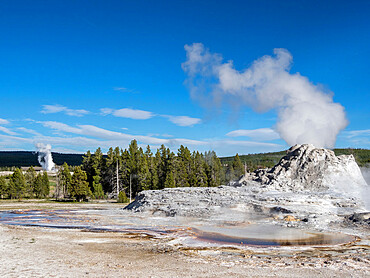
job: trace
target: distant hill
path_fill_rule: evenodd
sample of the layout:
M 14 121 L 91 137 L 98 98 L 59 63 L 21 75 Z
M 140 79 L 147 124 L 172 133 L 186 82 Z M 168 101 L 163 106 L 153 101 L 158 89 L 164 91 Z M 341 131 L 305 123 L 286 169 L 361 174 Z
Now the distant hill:
M 277 164 L 282 157 L 286 154 L 286 151 L 279 151 L 281 152 L 261 153 L 257 154 L 239 155 L 241 160 L 243 164 L 246 163 L 248 171 L 253 171 L 259 168 L 270 168 Z M 366 149 L 353 149 L 349 148 L 347 149 L 334 149 L 335 155 L 340 155 L 344 154 L 346 155 L 353 154 L 357 162 L 360 167 L 370 166 L 370 150 Z M 233 161 L 234 157 L 224 157 L 220 158 L 223 165 L 229 164 Z
M 19 167 L 23 166 L 27 167 L 32 166 L 39 166 L 37 153 L 29 151 L 0 151 L 0 167 Z M 65 161 L 69 165 L 76 166 L 82 164 L 82 154 L 64 154 L 60 153 L 52 152 L 53 161 L 58 165 L 62 165 Z

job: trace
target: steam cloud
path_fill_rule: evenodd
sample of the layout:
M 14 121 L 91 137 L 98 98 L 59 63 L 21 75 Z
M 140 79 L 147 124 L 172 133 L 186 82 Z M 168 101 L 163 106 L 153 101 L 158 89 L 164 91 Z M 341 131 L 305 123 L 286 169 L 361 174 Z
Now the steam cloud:
M 360 169 L 364 178 L 367 183 L 367 186 L 363 187 L 362 192 L 362 199 L 364 202 L 365 207 L 369 212 L 370 210 L 370 168 L 362 167 Z
M 192 98 L 197 100 L 204 105 L 219 105 L 224 101 L 236 108 L 243 105 L 250 107 L 255 111 L 261 113 L 276 109 L 278 118 L 275 128 L 281 138 L 291 145 L 309 143 L 313 144 L 317 147 L 333 148 L 338 134 L 348 124 L 343 106 L 333 102 L 332 95 L 327 93 L 319 86 L 313 84 L 305 77 L 297 73 L 289 73 L 292 62 L 292 55 L 285 49 L 280 48 L 274 49 L 274 56 L 264 56 L 254 61 L 250 67 L 242 71 L 235 70 L 232 61 L 224 62 L 221 55 L 211 53 L 200 43 L 196 43 L 184 46 L 187 53 L 187 60 L 182 65 L 183 70 L 188 74 L 187 84 Z
M 35 145 L 37 149 L 38 157 L 38 161 L 44 170 L 49 171 L 51 171 L 55 166 L 55 165 L 52 158 L 51 149 L 51 145 L 49 144 L 37 143 Z

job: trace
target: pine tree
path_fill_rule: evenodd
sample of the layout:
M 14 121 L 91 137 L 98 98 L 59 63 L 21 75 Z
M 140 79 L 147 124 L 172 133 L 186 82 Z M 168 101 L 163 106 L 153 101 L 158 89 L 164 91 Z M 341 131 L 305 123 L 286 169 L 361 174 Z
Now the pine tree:
M 197 173 L 198 179 L 198 186 L 201 187 L 207 187 L 208 185 L 208 178 L 206 174 L 207 163 L 206 162 L 202 153 L 197 152 L 198 157 L 196 157 L 196 163 L 198 170 L 198 175 Z
M 103 189 L 103 188 L 101 184 L 94 181 L 93 184 L 93 195 L 95 199 L 103 199 L 105 195 Z
M 213 168 L 212 177 L 214 181 L 214 186 L 220 186 L 222 182 L 222 178 L 224 175 L 224 170 L 221 163 L 221 160 L 215 155 L 213 158 L 213 164 L 212 162 Z
M 157 189 L 158 187 L 158 175 L 156 161 L 155 157 L 154 157 L 149 145 L 148 145 L 146 150 L 145 152 L 145 156 L 147 161 L 148 169 L 148 173 L 147 184 L 146 188 L 152 190 Z
M 137 193 L 143 190 L 148 190 L 150 186 L 149 173 L 148 162 L 145 154 L 144 153 L 142 148 L 139 148 L 139 158 L 137 168 L 138 174 L 137 172 L 138 178 L 138 191 Z
M 31 197 L 33 196 L 34 186 L 34 184 L 36 176 L 36 172 L 32 166 L 28 168 L 25 175 L 26 186 L 25 191 L 26 196 Z
M 112 147 L 110 147 L 107 153 L 107 157 L 105 160 L 103 174 L 103 181 L 102 179 L 103 188 L 104 192 L 112 192 L 112 187 L 114 172 L 114 166 L 115 162 L 114 151 Z
M 206 167 L 206 171 L 208 182 L 208 186 L 212 187 L 221 185 L 222 169 L 222 167 L 220 159 L 219 159 L 214 151 L 208 151 L 210 152 L 205 152 L 205 153 L 204 157 L 207 165 Z
M 169 150 L 171 149 L 166 149 L 165 166 L 165 174 L 164 187 L 167 188 L 171 188 L 175 187 L 175 180 L 176 176 L 175 167 L 175 157 L 174 153 Z
M 124 191 L 120 191 L 118 197 L 117 202 L 120 203 L 128 203 L 129 201 Z
M 234 170 L 232 166 L 232 163 L 228 163 L 226 168 L 225 175 L 225 182 L 229 182 L 234 179 Z
M 118 195 L 116 195 L 118 198 L 119 191 L 121 191 L 122 185 L 122 180 L 119 176 L 123 173 L 120 174 L 120 170 L 122 165 L 122 158 L 120 154 L 122 152 L 118 146 L 114 149 L 113 154 L 114 152 L 114 164 L 114 174 L 112 182 L 113 182 L 113 188 L 115 188 L 114 192 Z
M 48 196 L 50 192 L 50 188 L 48 176 L 47 172 L 44 172 L 42 176 L 42 180 L 41 178 L 42 183 L 41 192 L 41 196 L 44 198 Z
M 205 187 L 209 184 L 208 183 L 205 166 L 205 161 L 203 155 L 197 151 L 198 152 L 193 152 L 192 158 L 193 162 L 193 167 L 191 177 L 191 186 L 198 187 Z
M 101 184 L 102 182 L 104 192 L 112 192 L 114 191 L 112 190 L 116 188 L 117 180 L 117 163 L 119 168 L 121 164 L 121 159 L 119 146 L 114 149 L 110 147 L 107 154 L 107 158 L 105 159 L 105 163 L 103 163 L 102 172 L 103 172 L 102 177 Z
M 197 185 L 197 168 L 196 170 L 197 164 L 196 166 L 195 159 L 196 153 L 194 150 L 193 153 L 191 155 L 191 167 L 190 172 L 188 177 L 189 185 L 192 187 L 196 187 Z
M 70 190 L 71 180 L 72 178 L 68 164 L 65 161 L 64 163 L 60 169 L 59 168 L 58 177 L 58 186 L 60 187 L 60 191 L 63 197 L 64 198 L 68 196 L 71 189 Z
M 100 148 L 98 148 L 95 152 L 91 159 L 91 174 L 92 176 L 90 180 L 91 180 L 91 184 L 89 184 L 90 189 L 92 189 L 94 197 L 98 199 L 102 199 L 104 196 L 103 188 L 101 183 L 102 177 L 103 160 L 103 156 Z
M 239 179 L 241 175 L 245 174 L 244 173 L 244 167 L 242 163 L 238 154 L 236 154 L 233 161 L 232 166 L 234 171 L 234 175 L 233 179 Z
M 166 187 L 175 187 L 176 183 L 174 182 L 176 181 L 175 154 L 172 152 L 162 144 L 160 148 L 158 149 L 157 150 L 155 158 L 155 163 L 157 167 L 158 179 L 158 189 L 162 189 Z
M 26 186 L 26 182 L 23 174 L 21 170 L 17 168 L 14 172 L 11 177 L 11 179 L 14 185 L 14 189 L 16 193 L 15 196 L 15 197 L 19 199 L 23 197 L 25 192 Z
M 147 161 L 142 148 L 139 148 L 136 140 L 132 140 L 128 148 L 128 158 L 127 165 L 128 171 L 127 175 L 129 180 L 131 179 L 132 192 L 132 196 L 136 196 L 138 192 L 144 189 L 149 189 L 149 184 L 147 178 L 148 178 L 149 172 Z
M 17 197 L 17 192 L 15 184 L 12 178 L 10 178 L 9 181 L 7 189 L 7 193 L 10 199 L 13 199 Z
M 191 153 L 188 148 L 181 145 L 179 149 L 178 148 L 177 160 L 178 162 L 176 167 L 177 169 L 177 174 L 178 172 L 176 184 L 179 187 L 189 187 L 190 185 L 190 181 L 189 183 L 191 173 L 192 163 Z
M 121 150 L 120 163 L 119 167 L 120 181 L 121 186 L 120 187 L 120 191 L 124 191 L 126 195 L 129 194 L 130 174 L 130 158 L 129 153 L 126 148 L 125 150 Z
M 0 198 L 5 198 L 5 197 L 7 194 L 8 189 L 7 186 L 6 180 L 4 176 L 0 176 Z
M 163 145 L 158 149 L 157 150 L 154 159 L 155 171 L 157 174 L 157 188 L 155 189 L 163 189 L 164 183 L 164 174 L 165 176 L 164 169 L 164 165 L 162 157 L 163 149 L 165 149 L 164 145 Z
M 33 189 L 33 193 L 36 197 L 37 198 L 41 198 L 43 195 L 43 181 L 42 174 L 39 173 L 36 177 L 34 183 Z
M 76 167 L 75 171 L 72 177 L 71 184 L 71 196 L 77 200 L 78 201 L 79 201 L 83 200 L 92 195 L 92 193 L 89 187 L 87 180 L 87 176 L 86 172 L 81 169 L 80 167 Z
M 98 148 L 93 155 L 92 155 L 90 151 L 86 151 L 88 152 L 83 156 L 82 169 L 86 172 L 87 176 L 87 180 L 89 184 L 90 190 L 94 190 L 94 188 L 95 188 L 100 191 L 101 184 L 100 186 L 102 173 L 103 163 L 103 156 L 100 148 Z
M 93 161 L 92 156 L 90 150 L 88 150 L 86 154 L 83 156 L 82 167 L 81 167 L 83 171 L 85 171 L 87 176 L 87 180 L 89 184 L 90 188 L 92 188 L 93 184 L 93 178 L 94 174 L 93 170 Z

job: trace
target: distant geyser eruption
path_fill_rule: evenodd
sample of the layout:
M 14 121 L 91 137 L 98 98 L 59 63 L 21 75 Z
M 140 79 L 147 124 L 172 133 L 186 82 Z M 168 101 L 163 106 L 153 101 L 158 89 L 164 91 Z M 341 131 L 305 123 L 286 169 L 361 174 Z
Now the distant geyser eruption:
M 55 163 L 53 161 L 51 151 L 51 146 L 50 144 L 36 143 L 35 145 L 37 150 L 38 156 L 38 161 L 44 170 L 49 171 L 50 171 L 55 167 Z
M 309 143 L 319 147 L 333 148 L 335 144 L 338 133 L 348 125 L 343 106 L 333 102 L 332 93 L 326 91 L 320 86 L 315 85 L 306 78 L 298 73 L 289 73 L 292 62 L 292 56 L 286 49 L 278 48 L 274 49 L 274 56 L 264 56 L 254 61 L 249 68 L 239 71 L 234 68 L 232 61 L 224 62 L 221 55 L 211 53 L 200 43 L 196 43 L 184 46 L 187 53 L 187 60 L 182 65 L 183 69 L 188 75 L 187 83 L 189 87 L 192 98 L 198 100 L 205 106 L 214 105 L 220 105 L 224 102 L 229 103 L 236 109 L 242 106 L 247 106 L 260 113 L 276 109 L 278 118 L 275 128 L 282 139 L 286 141 L 288 145 L 302 144 Z

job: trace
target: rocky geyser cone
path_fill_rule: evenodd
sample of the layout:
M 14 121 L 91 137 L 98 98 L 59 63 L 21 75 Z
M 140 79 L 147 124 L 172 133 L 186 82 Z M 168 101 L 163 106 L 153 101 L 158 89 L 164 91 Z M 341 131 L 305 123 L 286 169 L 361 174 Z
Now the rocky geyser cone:
M 266 169 L 258 170 L 241 178 L 236 185 L 247 185 L 248 181 L 253 180 L 272 190 L 297 192 L 302 191 L 331 191 L 341 193 L 358 194 L 361 189 L 367 185 L 355 160 L 352 155 L 344 155 L 336 156 L 333 151 L 327 149 L 317 148 L 310 144 L 296 145 L 292 147 L 287 151 L 287 155 L 282 158 L 277 165 L 270 169 Z

